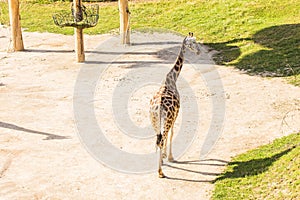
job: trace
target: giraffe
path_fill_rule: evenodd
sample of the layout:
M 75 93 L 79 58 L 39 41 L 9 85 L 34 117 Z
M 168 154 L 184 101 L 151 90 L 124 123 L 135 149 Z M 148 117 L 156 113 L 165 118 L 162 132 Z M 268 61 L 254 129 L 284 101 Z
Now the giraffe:
M 165 177 L 162 170 L 163 159 L 167 157 L 166 150 L 169 130 L 171 130 L 170 139 L 168 160 L 173 163 L 174 159 L 172 153 L 172 147 L 173 127 L 177 117 L 180 106 L 180 97 L 176 86 L 176 82 L 182 68 L 184 60 L 184 55 L 187 49 L 191 50 L 199 55 L 200 53 L 200 47 L 197 43 L 195 37 L 193 37 L 193 33 L 190 32 L 189 35 L 184 38 L 180 51 L 173 67 L 166 76 L 166 78 L 164 79 L 160 88 L 150 101 L 150 116 L 152 125 L 155 132 L 157 136 L 156 141 L 156 150 L 159 146 L 160 151 L 158 171 L 160 179 Z

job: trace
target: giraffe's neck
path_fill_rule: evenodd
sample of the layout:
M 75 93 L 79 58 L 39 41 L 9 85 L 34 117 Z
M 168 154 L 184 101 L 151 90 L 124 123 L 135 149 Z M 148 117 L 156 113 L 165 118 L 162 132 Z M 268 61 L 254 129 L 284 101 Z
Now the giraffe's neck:
M 178 55 L 175 63 L 173 67 L 167 75 L 166 78 L 165 82 L 166 86 L 174 87 L 176 83 L 177 79 L 178 78 L 182 68 L 184 60 L 184 46 L 182 45 L 181 49 Z

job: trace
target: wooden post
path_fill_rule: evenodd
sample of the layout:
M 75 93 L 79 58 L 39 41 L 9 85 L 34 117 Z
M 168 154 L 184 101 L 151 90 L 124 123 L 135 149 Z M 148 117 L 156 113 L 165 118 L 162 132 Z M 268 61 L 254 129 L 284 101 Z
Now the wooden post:
M 84 62 L 85 60 L 84 46 L 83 29 L 79 28 L 75 28 L 74 32 L 75 34 L 75 41 L 76 39 L 75 43 L 76 55 L 77 62 Z
M 76 55 L 77 62 L 83 62 L 85 61 L 84 46 L 83 29 L 81 28 L 74 28 L 75 43 L 75 47 Z M 77 18 L 74 20 L 78 21 L 81 21 L 82 19 L 81 1 L 82 0 L 73 0 L 74 17 Z
M 21 26 L 20 22 L 19 5 L 19 0 L 10 0 L 8 1 L 9 5 L 9 11 L 10 21 L 11 31 L 11 35 L 13 46 L 10 50 L 15 51 L 20 51 L 24 50 L 24 46 L 22 36 Z
M 129 19 L 129 15 L 128 0 L 119 0 L 119 4 L 120 20 L 120 27 L 121 43 L 124 44 L 130 44 L 130 33 L 129 28 L 130 30 Z

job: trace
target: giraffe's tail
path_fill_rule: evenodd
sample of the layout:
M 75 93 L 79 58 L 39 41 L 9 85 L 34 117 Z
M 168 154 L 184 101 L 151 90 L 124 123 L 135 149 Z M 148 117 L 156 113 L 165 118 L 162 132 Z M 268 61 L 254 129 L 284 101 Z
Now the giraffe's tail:
M 162 146 L 160 145 L 162 141 L 162 135 L 160 132 L 157 136 L 156 145 L 156 152 L 158 147 L 160 148 Z

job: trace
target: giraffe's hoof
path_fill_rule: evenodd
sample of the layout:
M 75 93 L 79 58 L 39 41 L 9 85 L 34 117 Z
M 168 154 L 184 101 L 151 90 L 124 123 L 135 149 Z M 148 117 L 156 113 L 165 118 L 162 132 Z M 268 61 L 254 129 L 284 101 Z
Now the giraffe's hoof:
M 175 162 L 175 158 L 174 160 L 173 156 L 168 156 L 168 161 L 171 162 Z
M 163 173 L 161 168 L 158 170 L 159 178 L 164 178 L 165 177 L 164 173 Z
M 159 176 L 159 178 L 165 178 L 165 175 L 162 173 L 160 173 Z

